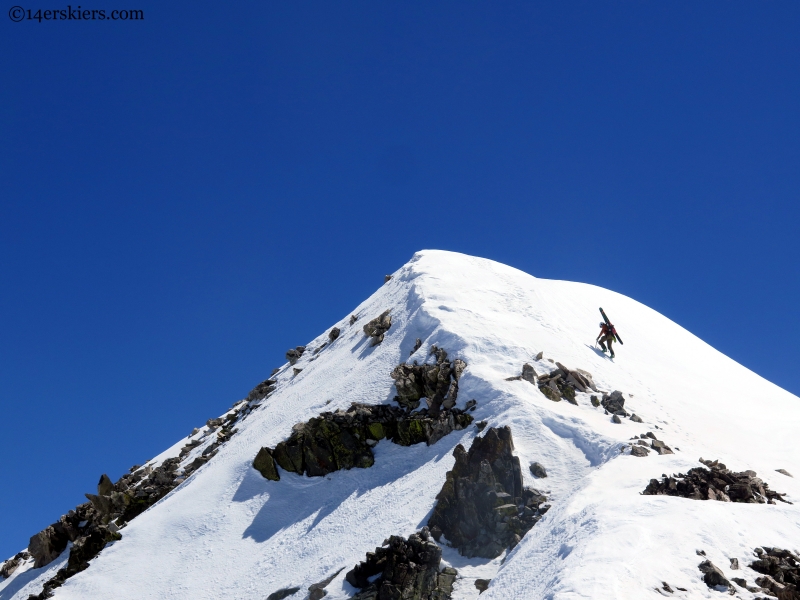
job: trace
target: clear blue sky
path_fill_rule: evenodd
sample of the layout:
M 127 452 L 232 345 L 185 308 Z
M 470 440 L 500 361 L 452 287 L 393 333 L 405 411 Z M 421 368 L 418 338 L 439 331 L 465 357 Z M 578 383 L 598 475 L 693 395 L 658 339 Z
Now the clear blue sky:
M 231 405 L 284 361 L 285 349 L 304 343 L 345 315 L 419 248 L 450 249 L 502 261 L 540 277 L 590 282 L 629 295 L 663 313 L 738 361 L 793 393 L 800 393 L 798 295 L 800 272 L 800 4 L 796 2 L 364 2 L 107 3 L 82 8 L 142 8 L 143 22 L 13 21 L 0 13 L 0 399 L 5 423 L 0 440 L 0 560 L 26 546 L 29 537 L 84 499 L 104 471 L 115 479 Z M 585 324 L 587 342 L 597 335 L 595 322 Z

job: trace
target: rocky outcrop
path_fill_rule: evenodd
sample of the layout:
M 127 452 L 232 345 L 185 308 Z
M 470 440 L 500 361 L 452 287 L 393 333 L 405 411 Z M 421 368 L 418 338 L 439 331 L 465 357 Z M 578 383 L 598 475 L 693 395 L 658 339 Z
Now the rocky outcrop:
M 691 469 L 685 475 L 680 473 L 671 477 L 664 477 L 660 480 L 652 479 L 644 491 L 643 495 L 663 495 L 676 496 L 699 500 L 715 500 L 729 502 L 775 504 L 775 500 L 786 502 L 783 498 L 784 494 L 770 490 L 767 484 L 760 479 L 754 471 L 734 472 L 727 469 L 725 465 L 716 461 L 704 461 L 701 457 L 700 461 L 709 468 L 698 467 Z
M 662 441 L 657 439 L 656 435 L 652 432 L 648 432 L 632 438 L 633 442 L 631 449 L 631 455 L 642 457 L 649 454 L 650 449 L 654 450 L 658 455 L 674 454 L 673 450 Z
M 557 362 L 555 363 L 558 368 L 550 373 L 538 377 L 538 386 L 540 390 L 545 396 L 554 401 L 558 401 L 565 399 L 569 402 L 577 405 L 577 401 L 575 396 L 576 392 L 580 392 L 584 393 L 590 390 L 598 391 L 589 373 L 580 369 L 572 370 Z M 523 368 L 523 379 L 525 373 Z
M 296 348 L 288 350 L 285 355 L 286 360 L 289 361 L 290 365 L 295 365 L 299 359 L 305 351 L 305 346 L 297 346 Z
M 756 579 L 756 584 L 775 595 L 781 600 L 800 600 L 800 557 L 789 550 L 764 546 L 766 547 L 754 549 L 758 559 L 750 564 L 750 568 L 764 575 Z
M 31 556 L 27 551 L 23 551 L 2 563 L 0 567 L 0 578 L 6 579 L 11 576 L 23 562 L 31 558 Z
M 452 363 L 448 360 L 447 352 L 433 345 L 430 354 L 435 357 L 435 362 L 431 364 L 400 364 L 390 373 L 398 393 L 394 399 L 399 405 L 409 411 L 418 408 L 422 399 L 426 401 L 427 407 L 431 415 L 437 415 L 442 408 L 449 410 L 455 406 L 458 393 L 458 381 L 467 365 L 462 359 L 456 359 Z
M 386 310 L 382 314 L 368 322 L 363 328 L 364 333 L 372 339 L 372 345 L 378 345 L 383 341 L 385 333 L 390 329 L 392 321 L 390 311 Z
M 274 387 L 277 383 L 277 381 L 272 379 L 267 379 L 256 386 L 248 395 L 246 399 L 248 402 L 257 401 L 267 397 L 274 391 Z
M 339 469 L 367 468 L 374 464 L 372 448 L 380 439 L 387 439 L 399 445 L 408 446 L 424 442 L 430 446 L 453 430 L 460 430 L 468 426 L 473 420 L 472 416 L 456 408 L 440 412 L 437 416 L 430 415 L 426 409 L 412 413 L 401 408 L 388 405 L 372 405 L 353 403 L 349 409 L 323 413 L 307 422 L 295 425 L 289 438 L 279 444 L 273 449 L 261 448 L 253 465 L 268 479 L 279 479 L 276 465 L 287 471 L 310 476 L 324 476 Z
M 447 474 L 445 483 L 437 496 L 437 503 L 427 524 L 436 538 L 443 533 L 449 542 L 464 556 L 495 558 L 507 548 L 515 546 L 548 509 L 545 496 L 536 490 L 522 487 L 522 476 L 519 459 L 513 455 L 513 443 L 510 428 L 488 428 L 484 437 L 476 437 L 468 451 L 460 444 L 454 449 L 455 465 Z
M 352 600 L 447 600 L 451 598 L 453 584 L 457 575 L 456 569 L 446 567 L 440 571 L 441 555 L 441 548 L 432 541 L 427 526 L 420 531 L 408 537 L 392 536 L 373 552 L 367 553 L 367 558 L 346 574 L 346 581 L 361 591 L 354 596 Z

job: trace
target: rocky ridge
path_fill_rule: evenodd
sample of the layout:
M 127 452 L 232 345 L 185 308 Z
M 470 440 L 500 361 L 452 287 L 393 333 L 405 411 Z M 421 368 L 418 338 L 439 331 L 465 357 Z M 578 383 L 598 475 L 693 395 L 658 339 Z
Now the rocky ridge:
M 651 479 L 643 493 L 645 495 L 668 495 L 700 500 L 715 500 L 727 502 L 774 504 L 776 500 L 789 503 L 782 497 L 786 495 L 769 489 L 768 485 L 760 479 L 754 471 L 734 472 L 727 469 L 725 465 L 717 461 L 701 460 L 708 468 L 698 467 L 691 469 L 685 474 L 679 473 L 670 477 L 663 476 L 661 480 Z

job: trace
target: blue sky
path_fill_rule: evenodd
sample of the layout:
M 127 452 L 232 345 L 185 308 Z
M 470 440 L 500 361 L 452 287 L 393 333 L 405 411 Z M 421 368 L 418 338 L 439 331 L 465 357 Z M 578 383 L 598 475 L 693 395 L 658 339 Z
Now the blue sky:
M 800 155 L 800 4 L 789 2 L 507 3 L 243 2 L 234 7 L 202 2 L 140 3 L 142 22 L 0 22 L 0 389 L 5 425 L 1 438 L 0 560 L 26 546 L 29 537 L 81 501 L 104 471 L 115 479 L 227 408 L 282 363 L 286 349 L 304 343 L 344 316 L 420 248 L 448 249 L 495 259 L 541 277 L 583 281 L 619 291 L 655 308 L 746 366 L 796 394 L 800 393 L 798 292 Z M 585 324 L 587 342 L 597 335 L 595 322 Z M 133 8 L 108 2 L 86 8 Z

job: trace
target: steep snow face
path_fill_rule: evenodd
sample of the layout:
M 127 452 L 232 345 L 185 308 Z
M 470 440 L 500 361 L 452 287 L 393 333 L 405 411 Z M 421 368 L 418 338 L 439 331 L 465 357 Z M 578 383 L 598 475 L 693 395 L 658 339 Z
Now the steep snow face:
M 281 471 L 280 482 L 266 481 L 250 464 L 261 446 L 273 447 L 288 436 L 294 423 L 355 403 L 390 403 L 395 393 L 389 373 L 400 361 L 425 359 L 433 343 L 469 364 L 460 382 L 458 406 L 473 398 L 479 403 L 473 416 L 494 426 L 510 425 L 527 484 L 548 493 L 553 507 L 508 555 L 496 560 L 467 559 L 446 548 L 443 556 L 460 571 L 454 598 L 477 598 L 474 577 L 493 579 L 482 599 L 644 598 L 667 581 L 681 598 L 719 597 L 701 581 L 699 549 L 728 575 L 754 579 L 752 570 L 728 571 L 729 557 L 748 565 L 754 548 L 763 545 L 800 549 L 800 481 L 775 472 L 780 467 L 800 477 L 800 400 L 735 363 L 665 317 L 627 297 L 591 285 L 539 279 L 492 261 L 446 252 L 424 250 L 394 274 L 393 278 L 354 311 L 360 320 L 350 326 L 348 314 L 336 325 L 343 333 L 316 355 L 312 351 L 327 340 L 327 331 L 311 342 L 298 364 L 299 375 L 287 364 L 279 372 L 277 390 L 239 427 L 240 431 L 214 458 L 169 495 L 122 530 L 123 540 L 107 547 L 86 569 L 55 591 L 58 600 L 263 598 L 281 588 L 300 586 L 293 598 L 307 598 L 307 587 L 344 568 L 348 570 L 390 535 L 408 535 L 425 525 L 459 442 L 468 447 L 477 429 L 452 432 L 433 446 L 400 447 L 384 440 L 375 447 L 375 466 L 310 479 Z M 650 479 L 698 467 L 698 457 L 720 460 L 736 471 L 751 469 L 795 505 L 738 504 L 640 495 Z M 506 381 L 529 362 L 540 374 L 555 367 L 547 359 L 590 372 L 601 391 L 623 390 L 627 409 L 644 420 L 618 424 L 578 393 L 578 405 L 551 401 L 525 380 Z M 66 554 L 42 570 L 21 569 L 0 585 L 0 600 L 23 598 L 40 591 Z M 613 363 L 593 347 L 602 305 L 625 341 Z M 637 457 L 619 451 L 633 436 L 651 431 L 677 451 L 673 455 Z M 372 347 L 361 326 L 389 308 L 394 322 L 381 345 Z M 332 600 L 353 595 L 342 572 L 327 588 Z M 536 480 L 526 469 L 531 460 L 547 466 L 548 479 Z M 416 338 L 423 346 L 409 359 Z M 754 597 L 739 589 L 740 598 Z M 183 441 L 170 450 L 175 456 Z

